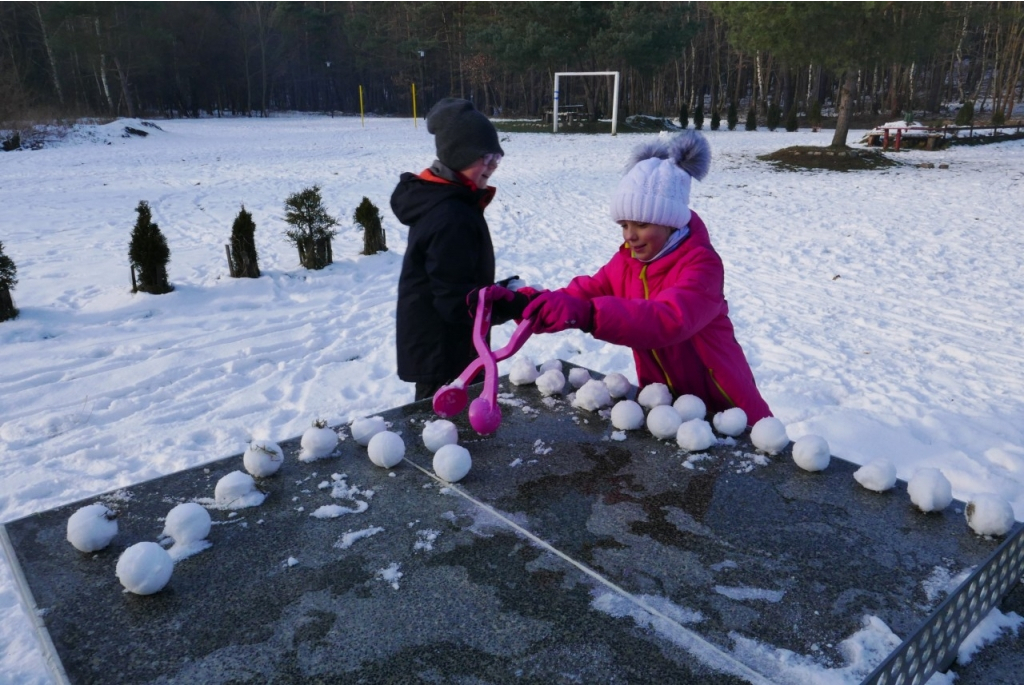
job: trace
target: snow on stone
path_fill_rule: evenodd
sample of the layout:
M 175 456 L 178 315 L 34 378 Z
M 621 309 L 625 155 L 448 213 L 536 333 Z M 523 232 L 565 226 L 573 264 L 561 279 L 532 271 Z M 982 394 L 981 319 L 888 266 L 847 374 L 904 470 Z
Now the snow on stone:
M 432 452 L 436 452 L 441 447 L 447 444 L 454 444 L 458 442 L 458 433 L 456 425 L 449 420 L 439 419 L 440 420 L 427 421 L 424 426 L 422 433 L 422 439 L 427 449 Z
M 878 492 L 883 492 L 890 489 L 895 485 L 897 478 L 897 472 L 895 467 L 888 459 L 876 459 L 861 467 L 852 475 L 858 483 L 867 489 Z
M 153 594 L 163 589 L 169 581 L 173 571 L 174 561 L 165 549 L 156 542 L 138 542 L 126 549 L 118 559 L 115 571 L 118 579 L 126 591 L 141 595 Z
M 256 477 L 268 477 L 275 474 L 283 463 L 284 457 L 282 448 L 274 442 L 262 440 L 252 440 L 243 454 L 243 464 L 247 472 Z
M 417 539 L 415 542 L 413 547 L 414 551 L 433 551 L 433 544 L 440 535 L 440 531 L 429 529 L 424 529 L 417 532 Z
M 831 456 L 829 445 L 823 437 L 815 435 L 806 435 L 793 442 L 792 457 L 795 463 L 802 469 L 813 472 L 825 470 L 829 465 Z
M 94 552 L 105 548 L 117 534 L 118 528 L 115 512 L 99 502 L 82 507 L 77 510 L 69 517 L 67 525 L 67 540 L 78 550 L 84 552 Z
M 669 405 L 660 405 L 651 409 L 646 420 L 647 428 L 654 437 L 660 439 L 670 439 L 675 437 L 680 426 L 683 422 L 682 418 L 673 406 Z
M 574 388 L 578 389 L 582 387 L 592 379 L 590 373 L 587 369 L 581 368 L 572 368 L 569 373 L 568 378 L 569 384 Z
M 509 373 L 509 382 L 518 386 L 533 384 L 538 378 L 541 375 L 536 366 L 528 356 L 522 355 L 513 360 Z
M 790 443 L 785 426 L 780 420 L 774 417 L 765 417 L 758 421 L 751 430 L 751 441 L 756 448 L 770 455 L 775 455 L 782 451 Z
M 400 570 L 400 564 L 397 562 L 393 562 L 387 567 L 377 571 L 376 576 L 382 580 L 390 584 L 392 588 L 396 590 L 400 589 L 399 582 L 398 582 L 404 575 Z
M 565 377 L 560 369 L 550 369 L 543 372 L 536 380 L 536 385 L 541 394 L 545 396 L 549 396 L 561 394 L 565 387 L 566 381 Z
M 940 511 L 946 508 L 952 501 L 952 491 L 950 482 L 939 469 L 929 468 L 922 468 L 917 471 L 908 483 L 907 490 L 912 503 L 924 512 Z
M 987 644 L 1002 638 L 1004 633 L 1009 633 L 1016 637 L 1024 623 L 1024 618 L 1014 612 L 1003 613 L 994 607 L 965 638 L 958 649 L 957 660 L 959 664 L 966 665 L 972 661 L 976 653 Z
M 738 407 L 734 407 L 714 415 L 713 420 L 714 429 L 721 434 L 731 437 L 735 437 L 740 435 L 745 431 L 747 424 L 747 416 L 744 410 Z
M 221 509 L 238 509 L 257 506 L 263 503 L 266 495 L 257 489 L 254 480 L 250 474 L 239 471 L 234 471 L 220 478 L 215 487 L 214 499 L 212 505 Z M 199 499 L 202 503 L 206 504 L 205 500 Z
M 665 622 L 659 617 L 646 610 L 641 606 L 618 593 L 604 590 L 592 591 L 591 607 L 615 618 L 630 617 L 639 626 L 646 628 L 652 627 L 656 629 Z M 701 612 L 676 605 L 663 596 L 641 594 L 636 597 L 640 602 L 665 616 L 670 620 L 682 625 L 700 623 L 705 619 Z
M 717 441 L 709 423 L 702 419 L 696 418 L 681 424 L 678 429 L 676 435 L 677 444 L 683 449 L 689 451 L 699 451 L 706 450 L 715 445 Z
M 785 590 L 771 590 L 758 588 L 744 587 L 735 587 L 716 585 L 714 589 L 716 593 L 723 595 L 731 599 L 739 601 L 757 600 L 777 603 L 781 601 L 785 594 Z
M 305 430 L 301 438 L 301 448 L 298 459 L 303 462 L 310 462 L 330 456 L 336 447 L 339 441 L 337 433 L 328 427 L 315 424 Z
M 357 514 L 365 512 L 368 508 L 368 503 L 358 499 L 354 507 L 349 507 L 333 504 L 320 506 L 310 514 L 311 517 L 319 519 L 334 519 L 349 514 Z
M 384 531 L 384 527 L 375 526 L 356 531 L 351 531 L 344 534 L 333 546 L 339 549 L 349 549 L 356 541 L 370 537 Z
M 632 391 L 632 386 L 628 379 L 622 373 L 614 372 L 606 375 L 603 380 L 612 399 L 621 399 L 627 397 Z
M 996 494 L 979 494 L 972 497 L 967 504 L 965 510 L 965 517 L 970 528 L 979 535 L 998 536 L 1004 535 L 1010 531 L 1015 522 L 1012 508 L 1006 500 Z
M 602 408 L 610 405 L 611 401 L 607 388 L 602 381 L 591 379 L 578 389 L 572 404 L 575 407 L 590 411 L 596 411 Z
M 637 397 L 637 402 L 642 406 L 648 410 L 661 405 L 672 405 L 672 400 L 671 393 L 666 385 L 662 383 L 653 383 L 644 387 L 639 393 Z
M 630 400 L 621 400 L 613 406 L 611 413 L 611 421 L 614 427 L 620 430 L 635 430 L 644 425 L 644 414 L 643 409 L 637 402 Z
M 363 446 L 367 446 L 371 438 L 376 434 L 387 429 L 384 419 L 378 415 L 370 417 L 357 419 L 353 421 L 350 427 L 350 431 L 354 440 L 359 444 Z
M 546 445 L 542 439 L 536 439 L 533 445 L 534 454 L 541 455 L 541 456 L 546 455 L 552 452 L 553 448 Z
M 188 502 L 177 505 L 170 510 L 165 520 L 165 525 L 162 534 L 173 539 L 176 544 L 184 545 L 205 540 L 209 533 L 213 522 L 206 508 L 195 502 Z
M 369 442 L 367 448 L 370 461 L 381 468 L 391 468 L 403 460 L 405 452 L 405 444 L 400 435 L 390 431 L 381 431 L 373 436 Z
M 467 449 L 457 444 L 452 444 L 441 447 L 434 455 L 432 465 L 435 472 L 439 478 L 450 483 L 458 482 L 467 475 L 472 466 L 471 455 Z
M 672 405 L 683 421 L 689 421 L 693 419 L 705 419 L 707 412 L 706 405 L 702 399 L 692 394 L 684 394 L 677 398 Z

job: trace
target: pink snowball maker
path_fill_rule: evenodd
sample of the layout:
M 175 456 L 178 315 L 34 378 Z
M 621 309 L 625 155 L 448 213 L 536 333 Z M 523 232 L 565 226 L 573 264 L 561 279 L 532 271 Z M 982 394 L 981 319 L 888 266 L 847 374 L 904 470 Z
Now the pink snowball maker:
M 497 402 L 498 373 L 497 362 L 507 359 L 517 352 L 531 335 L 531 323 L 528 319 L 521 322 L 506 345 L 498 350 L 491 352 L 486 337 L 490 327 L 491 315 L 492 287 L 482 289 L 479 293 L 473 331 L 473 342 L 479 357 L 471 363 L 455 381 L 440 388 L 435 394 L 433 400 L 433 409 L 439 417 L 448 418 L 458 414 L 465 408 L 468 398 L 466 388 L 483 368 L 485 375 L 483 392 L 470 405 L 468 414 L 470 423 L 474 430 L 482 435 L 488 435 L 495 432 L 501 423 L 501 412 Z

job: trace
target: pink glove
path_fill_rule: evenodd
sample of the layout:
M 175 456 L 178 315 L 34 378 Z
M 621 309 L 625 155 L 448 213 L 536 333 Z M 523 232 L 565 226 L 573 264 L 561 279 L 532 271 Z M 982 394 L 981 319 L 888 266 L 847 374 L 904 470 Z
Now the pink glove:
M 536 333 L 552 333 L 562 331 L 568 328 L 577 328 L 587 332 L 592 331 L 593 319 L 593 306 L 590 301 L 578 298 L 561 291 L 552 291 L 542 293 L 527 306 L 523 313 L 523 318 L 533 320 L 532 331 Z

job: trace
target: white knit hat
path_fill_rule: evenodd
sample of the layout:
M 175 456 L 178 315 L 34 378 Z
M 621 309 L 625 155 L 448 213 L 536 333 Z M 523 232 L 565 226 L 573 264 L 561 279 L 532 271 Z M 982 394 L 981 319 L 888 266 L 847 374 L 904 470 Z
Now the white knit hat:
M 616 222 L 625 220 L 650 223 L 678 228 L 687 227 L 691 216 L 689 201 L 691 178 L 702 180 L 710 168 L 710 147 L 704 136 L 696 131 L 687 131 L 670 138 L 661 138 L 636 148 L 631 157 L 626 174 L 620 181 L 611 202 L 611 217 Z

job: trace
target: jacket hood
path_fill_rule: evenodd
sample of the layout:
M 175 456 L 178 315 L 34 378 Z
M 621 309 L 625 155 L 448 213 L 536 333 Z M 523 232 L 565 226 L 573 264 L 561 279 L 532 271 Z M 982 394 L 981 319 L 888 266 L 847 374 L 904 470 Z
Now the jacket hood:
M 391 207 L 399 221 L 409 227 L 440 203 L 453 199 L 459 200 L 469 205 L 477 205 L 486 193 L 485 191 L 474 191 L 463 185 L 444 181 L 443 179 L 429 180 L 411 173 L 403 173 L 391 197 Z

